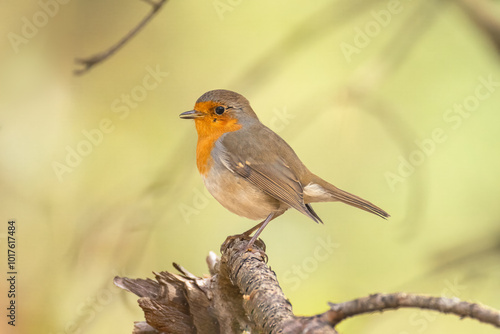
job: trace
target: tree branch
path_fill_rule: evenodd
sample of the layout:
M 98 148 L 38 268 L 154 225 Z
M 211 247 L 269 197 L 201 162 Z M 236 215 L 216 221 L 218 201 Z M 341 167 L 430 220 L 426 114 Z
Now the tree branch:
M 245 331 L 249 333 L 281 333 L 294 334 L 305 333 L 338 334 L 334 327 L 342 321 L 359 314 L 376 312 L 403 307 L 413 307 L 455 314 L 461 317 L 468 317 L 500 327 L 500 312 L 474 303 L 467 303 L 456 298 L 432 297 L 404 293 L 384 294 L 376 294 L 340 304 L 330 304 L 330 310 L 318 315 L 307 317 L 298 317 L 293 314 L 291 305 L 280 288 L 276 275 L 266 264 L 265 245 L 260 239 L 256 242 L 251 252 L 246 249 L 248 240 L 238 237 L 229 237 L 221 248 L 222 255 L 220 260 L 212 251 L 207 258 L 210 276 L 196 277 L 178 264 L 173 265 L 181 274 L 174 274 L 166 272 L 154 273 L 156 281 L 149 279 L 134 279 L 115 277 L 114 281 L 116 285 L 139 296 L 138 302 L 145 315 L 146 322 L 136 322 L 133 334 L 180 333 L 186 334 L 205 333 L 214 333 L 235 334 Z
M 329 303 L 332 309 L 324 313 L 332 325 L 334 325 L 347 318 L 360 314 L 378 312 L 391 309 L 396 309 L 404 307 L 419 308 L 454 314 L 461 318 L 468 317 L 486 323 L 494 325 L 496 327 L 500 327 L 500 312 L 496 310 L 474 303 L 462 301 L 457 298 L 435 297 L 413 294 L 399 292 L 390 294 L 376 294 L 350 301 L 338 304 Z
M 492 1 L 484 0 L 458 0 L 457 2 L 465 11 L 473 23 L 488 37 L 495 47 L 498 53 L 500 51 L 500 19 L 498 15 L 498 11 L 496 5 Z
M 76 75 L 81 75 L 86 73 L 93 67 L 98 64 L 104 61 L 115 53 L 121 48 L 139 32 L 157 13 L 168 0 L 141 0 L 151 5 L 152 7 L 151 11 L 139 22 L 137 26 L 130 31 L 120 40 L 117 43 L 106 50 L 89 57 L 83 58 L 76 58 L 75 61 L 77 64 L 81 64 L 83 68 L 75 70 L 74 73 Z

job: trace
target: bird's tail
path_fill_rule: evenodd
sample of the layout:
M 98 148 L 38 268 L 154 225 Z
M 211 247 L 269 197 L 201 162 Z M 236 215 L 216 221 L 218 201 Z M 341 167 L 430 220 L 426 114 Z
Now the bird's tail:
M 316 176 L 312 182 L 317 184 L 324 189 L 326 194 L 331 197 L 330 201 L 339 201 L 355 207 L 360 209 L 374 214 L 385 219 L 391 216 L 387 212 L 370 202 L 360 197 L 338 188 Z M 326 201 L 320 199 L 316 201 Z M 312 202 L 315 202 L 314 197 Z

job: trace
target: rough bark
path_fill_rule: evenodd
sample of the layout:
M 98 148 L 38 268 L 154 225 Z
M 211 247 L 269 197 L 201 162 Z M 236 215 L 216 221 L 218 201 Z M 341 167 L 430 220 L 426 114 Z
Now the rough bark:
M 154 273 L 156 280 L 146 279 L 134 279 L 115 277 L 114 281 L 117 286 L 133 293 L 140 297 L 138 302 L 145 315 L 145 322 L 135 322 L 133 334 L 179 333 L 186 334 L 211 334 L 215 333 L 230 334 L 237 333 L 336 334 L 335 326 L 343 320 L 359 314 L 376 312 L 403 307 L 414 307 L 455 314 L 461 317 L 468 317 L 500 327 L 500 311 L 477 304 L 461 301 L 457 298 L 433 297 L 403 293 L 385 294 L 377 294 L 338 304 L 330 304 L 330 309 L 321 314 L 309 317 L 300 317 L 293 314 L 291 305 L 281 290 L 276 275 L 266 264 L 265 245 L 259 239 L 249 252 L 246 247 L 248 240 L 231 237 L 221 247 L 221 259 L 211 252 L 207 258 L 210 275 L 202 277 L 195 276 L 179 265 L 173 263 L 179 274 L 166 272 Z
M 180 274 L 166 272 L 154 273 L 156 281 L 149 279 L 134 279 L 115 277 L 114 281 L 117 286 L 133 293 L 140 297 L 138 303 L 144 311 L 146 322 L 135 322 L 134 334 L 159 333 L 221 333 L 226 334 L 247 332 L 252 333 L 298 333 L 308 326 L 316 329 L 313 333 L 337 333 L 326 321 L 321 321 L 321 317 L 299 318 L 294 317 L 291 305 L 280 288 L 276 275 L 266 264 L 265 245 L 261 240 L 257 241 L 250 252 L 246 250 L 247 239 L 232 238 L 221 247 L 222 256 L 219 260 L 212 252 L 208 257 L 207 261 L 211 275 L 204 277 L 195 276 L 177 264 L 173 264 Z

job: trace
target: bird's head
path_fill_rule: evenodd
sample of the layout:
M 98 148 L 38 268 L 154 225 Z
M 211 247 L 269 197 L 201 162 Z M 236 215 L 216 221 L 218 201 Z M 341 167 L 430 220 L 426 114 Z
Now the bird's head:
M 252 109 L 247 99 L 241 95 L 235 92 L 227 90 L 212 90 L 202 95 L 196 102 L 194 109 L 180 114 L 180 117 L 184 119 L 195 119 L 196 127 L 199 136 L 204 136 L 212 134 L 219 134 L 238 130 L 248 122 L 258 120 L 258 117 Z

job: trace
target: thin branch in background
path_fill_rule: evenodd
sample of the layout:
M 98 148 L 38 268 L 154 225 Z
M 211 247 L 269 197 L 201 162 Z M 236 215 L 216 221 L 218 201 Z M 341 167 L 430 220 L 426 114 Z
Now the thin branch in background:
M 390 294 L 376 294 L 350 301 L 338 304 L 330 304 L 331 309 L 325 313 L 333 325 L 334 325 L 347 318 L 357 315 L 407 307 L 425 309 L 454 314 L 462 318 L 468 317 L 477 320 L 481 322 L 490 324 L 496 327 L 500 327 L 500 311 L 475 303 L 464 302 L 457 298 L 435 297 L 398 292 Z
M 390 136 L 394 138 L 394 143 L 399 146 L 401 152 L 412 152 L 414 139 L 418 137 L 414 128 L 402 116 L 404 112 L 399 111 L 397 106 L 392 105 L 377 94 L 379 87 L 389 80 L 390 76 L 397 72 L 398 68 L 411 56 L 414 49 L 425 34 L 443 13 L 442 7 L 449 2 L 435 1 L 425 1 L 415 3 L 396 31 L 385 43 L 376 57 L 369 59 L 366 64 L 358 69 L 346 85 L 347 96 L 356 104 L 377 118 Z M 402 226 L 404 230 L 401 238 L 406 241 L 411 238 L 415 238 L 421 225 L 421 216 L 424 211 L 425 190 L 427 183 L 427 179 L 425 173 L 414 173 L 410 183 L 411 190 L 407 199 L 406 216 L 402 218 L 406 223 Z
M 147 23 L 155 16 L 162 7 L 168 0 L 160 0 L 156 1 L 152 0 L 141 0 L 152 6 L 151 10 L 141 21 L 141 22 L 129 32 L 119 41 L 108 49 L 89 57 L 83 58 L 76 58 L 75 61 L 77 64 L 81 64 L 83 68 L 75 70 L 74 73 L 76 75 L 80 75 L 84 74 L 90 70 L 91 68 L 107 59 L 115 53 L 134 37 L 140 30 L 144 28 Z
M 444 250 L 434 252 L 429 261 L 431 264 L 430 268 L 402 284 L 402 286 L 411 286 L 450 272 L 467 268 L 465 275 L 461 275 L 461 280 L 468 284 L 474 284 L 470 282 L 475 279 L 480 280 L 482 285 L 486 284 L 483 279 L 492 278 L 496 284 L 495 288 L 498 288 L 498 280 L 494 280 L 495 275 L 494 271 L 500 270 L 500 230 L 497 231 L 487 231 L 483 234 L 479 236 L 470 238 L 460 244 L 445 248 Z
M 500 54 L 500 21 L 499 12 L 496 6 L 492 1 L 484 0 L 459 0 L 457 2 L 464 10 L 472 21 L 477 27 L 481 31 L 487 36 L 496 48 L 496 49 Z
M 294 28 L 290 29 L 286 36 L 271 47 L 264 54 L 233 80 L 229 86 L 236 87 L 240 90 L 244 91 L 248 94 L 258 90 L 262 90 L 275 74 L 294 56 L 298 53 L 307 49 L 309 45 L 326 36 L 333 31 L 339 30 L 342 26 L 353 21 L 360 15 L 372 8 L 376 5 L 383 2 L 382 0 L 374 0 L 370 1 L 362 0 L 338 0 L 327 4 L 305 19 Z

